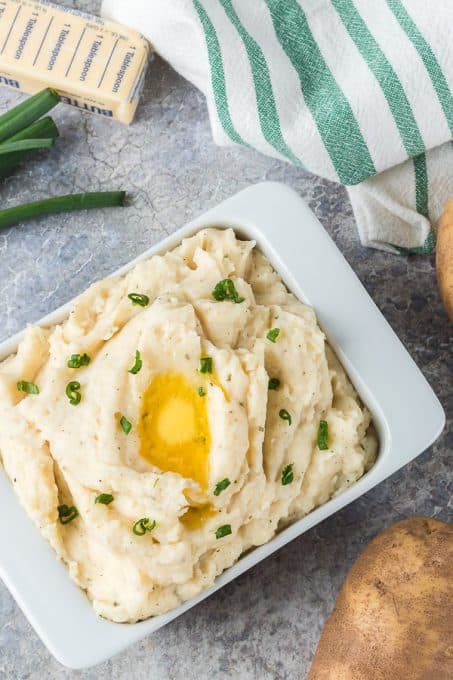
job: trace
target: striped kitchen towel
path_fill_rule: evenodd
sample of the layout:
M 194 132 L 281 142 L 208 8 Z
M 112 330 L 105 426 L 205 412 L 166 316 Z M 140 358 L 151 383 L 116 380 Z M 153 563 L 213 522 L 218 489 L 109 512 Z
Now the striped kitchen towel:
M 453 23 L 453 0 L 103 0 L 103 14 L 141 30 L 165 59 L 206 94 L 214 139 L 220 145 L 242 144 L 347 186 L 363 243 L 396 252 L 430 253 L 436 244 L 434 227 L 444 203 L 453 192 L 453 51 L 450 34 Z

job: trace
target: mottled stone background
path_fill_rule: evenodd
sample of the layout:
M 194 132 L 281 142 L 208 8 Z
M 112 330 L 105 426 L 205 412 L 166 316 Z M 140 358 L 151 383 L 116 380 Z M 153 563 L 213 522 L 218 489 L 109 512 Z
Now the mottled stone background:
M 191 218 L 248 185 L 263 180 L 279 180 L 293 187 L 311 206 L 433 386 L 449 415 L 447 429 L 433 448 L 371 492 L 303 536 L 159 632 L 97 668 L 80 673 L 64 669 L 48 653 L 2 584 L 0 588 L 0 678 L 38 679 L 87 678 L 99 680 L 118 678 L 194 680 L 229 678 L 270 680 L 305 678 L 321 630 L 347 570 L 369 539 L 396 520 L 414 514 L 425 514 L 445 519 L 452 516 L 452 332 L 438 298 L 433 259 L 421 256 L 399 257 L 364 249 L 359 242 L 346 192 L 339 186 L 244 149 L 224 149 L 213 146 L 207 112 L 202 96 L 157 57 L 149 70 L 144 97 L 136 123 L 129 128 L 61 107 L 55 113 L 62 135 L 56 149 L 29 163 L 0 186 L 2 208 L 43 196 L 85 190 L 126 188 L 133 198 L 132 208 L 49 218 L 0 232 L 0 341 L 80 293 L 89 283 L 122 265 Z M 0 88 L 0 111 L 6 110 L 18 100 L 15 94 Z M 93 12 L 99 9 L 97 0 L 81 0 L 67 3 Z

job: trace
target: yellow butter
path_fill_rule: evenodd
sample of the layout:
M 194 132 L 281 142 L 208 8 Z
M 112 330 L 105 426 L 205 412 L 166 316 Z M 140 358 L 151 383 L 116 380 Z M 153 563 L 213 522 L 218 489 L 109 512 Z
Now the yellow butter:
M 138 33 L 121 25 L 71 9 L 55 5 L 47 1 L 21 0 L 0 0 L 0 84 L 32 95 L 45 87 L 52 87 L 60 94 L 63 102 L 83 110 L 128 124 L 133 120 L 142 88 L 148 60 L 149 47 L 145 38 Z

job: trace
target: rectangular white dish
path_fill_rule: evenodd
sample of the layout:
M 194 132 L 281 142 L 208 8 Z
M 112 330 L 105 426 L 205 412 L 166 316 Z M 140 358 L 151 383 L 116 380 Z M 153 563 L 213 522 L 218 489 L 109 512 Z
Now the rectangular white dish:
M 241 238 L 254 239 L 294 294 L 315 308 L 320 324 L 364 402 L 372 412 L 380 443 L 379 457 L 373 468 L 352 487 L 281 532 L 268 543 L 249 552 L 219 577 L 213 587 L 168 613 L 136 624 L 115 624 L 97 617 L 88 599 L 72 581 L 64 565 L 58 562 L 53 551 L 25 513 L 4 473 L 0 471 L 0 575 L 44 643 L 61 663 L 72 668 L 83 668 L 99 663 L 136 641 L 157 630 L 284 545 L 369 490 L 429 447 L 442 431 L 445 420 L 442 408 L 432 390 L 345 260 L 313 214 L 294 191 L 278 183 L 263 183 L 248 188 L 188 224 L 115 273 L 124 274 L 139 261 L 173 248 L 184 238 L 207 226 L 232 227 Z M 41 320 L 40 325 L 47 326 L 59 323 L 67 317 L 72 301 Z M 0 344 L 0 360 L 15 352 L 22 333 Z

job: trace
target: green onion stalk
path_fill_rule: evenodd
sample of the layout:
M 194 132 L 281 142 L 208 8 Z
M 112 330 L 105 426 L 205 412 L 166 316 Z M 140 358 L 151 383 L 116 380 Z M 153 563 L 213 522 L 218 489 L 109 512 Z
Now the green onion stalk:
M 126 193 L 123 191 L 115 191 L 113 192 L 93 192 L 61 196 L 37 201 L 2 210 L 0 210 L 0 229 L 28 220 L 46 215 L 97 208 L 116 207 L 121 207 L 125 205 Z
M 56 91 L 47 88 L 0 116 L 0 178 L 6 177 L 33 151 L 52 148 L 59 134 L 58 129 L 51 117 L 42 117 L 59 103 L 60 97 Z M 112 192 L 92 192 L 54 197 L 0 210 L 0 229 L 6 227 L 45 215 L 88 209 L 124 206 L 126 195 L 124 191 L 114 191 Z

